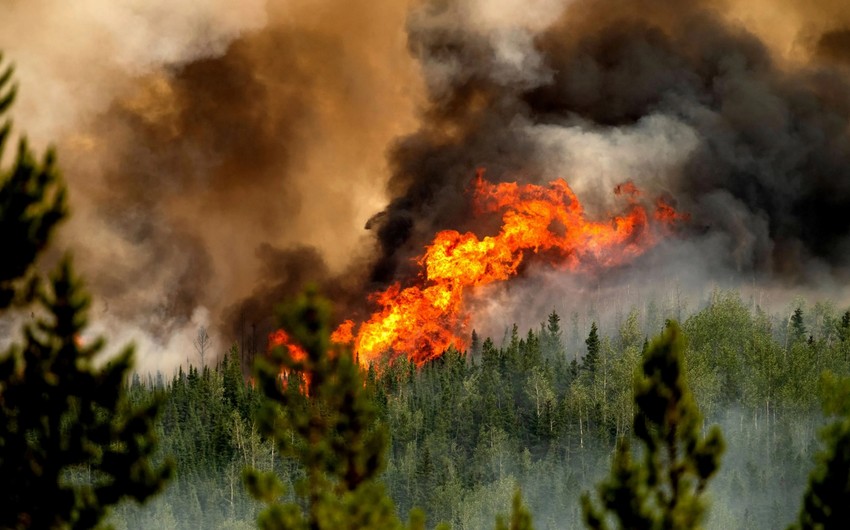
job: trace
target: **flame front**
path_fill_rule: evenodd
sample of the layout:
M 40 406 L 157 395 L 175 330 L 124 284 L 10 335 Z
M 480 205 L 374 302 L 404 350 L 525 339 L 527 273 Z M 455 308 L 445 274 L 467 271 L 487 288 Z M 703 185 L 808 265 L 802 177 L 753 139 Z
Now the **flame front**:
M 370 298 L 381 308 L 353 334 L 353 324 L 348 320 L 335 334 L 339 342 L 352 342 L 360 363 L 367 364 L 385 353 L 407 355 L 418 365 L 437 357 L 450 347 L 462 349 L 467 345 L 461 335 L 470 318 L 463 305 L 465 289 L 506 280 L 516 275 L 519 267 L 529 255 L 536 255 L 559 267 L 575 270 L 583 266 L 614 266 L 638 256 L 655 243 L 656 237 L 649 228 L 650 218 L 638 201 L 641 193 L 631 182 L 616 187 L 615 193 L 627 199 L 627 209 L 605 222 L 587 221 L 581 202 L 563 179 L 554 180 L 547 187 L 512 183 L 493 184 L 484 180 L 480 169 L 474 183 L 474 207 L 478 214 L 502 213 L 502 226 L 498 234 L 481 238 L 470 232 L 463 234 L 453 230 L 440 231 L 418 261 L 424 272 L 423 284 L 403 288 L 397 283 Z M 653 219 L 663 226 L 687 219 L 665 202 L 658 199 Z
M 302 361 L 307 358 L 307 353 L 303 348 L 293 342 L 285 331 L 281 329 L 279 329 L 268 335 L 268 349 L 271 350 L 280 347 L 286 347 L 291 358 L 295 361 Z

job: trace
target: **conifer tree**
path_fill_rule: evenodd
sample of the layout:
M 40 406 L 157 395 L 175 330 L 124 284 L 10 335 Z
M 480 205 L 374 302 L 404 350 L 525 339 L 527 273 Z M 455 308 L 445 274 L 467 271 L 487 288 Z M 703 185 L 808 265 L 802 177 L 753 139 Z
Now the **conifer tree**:
M 671 321 L 662 335 L 653 342 L 645 354 L 642 369 L 635 383 L 635 401 L 637 408 L 634 420 L 634 434 L 644 447 L 637 455 L 633 454 L 627 437 L 620 440 L 613 462 L 611 475 L 598 486 L 598 501 L 585 494 L 581 500 L 586 524 L 592 528 L 662 529 L 680 530 L 700 528 L 705 509 L 702 497 L 708 481 L 717 470 L 724 443 L 719 429 L 715 427 L 704 438 L 700 436 L 701 415 L 685 380 L 683 362 L 684 341 L 677 324 Z
M 9 313 L 10 306 L 26 307 L 33 318 L 23 328 L 23 341 L 0 354 L 0 522 L 1 528 L 92 528 L 106 515 L 108 508 L 126 497 L 142 501 L 161 489 L 171 470 L 169 465 L 154 467 L 151 458 L 156 447 L 154 424 L 158 405 L 131 406 L 124 392 L 131 367 L 132 351 L 128 348 L 101 368 L 95 357 L 104 345 L 100 338 L 82 346 L 88 300 L 66 257 L 46 284 L 34 265 L 58 222 L 66 215 L 65 192 L 51 150 L 39 164 L 25 142 L 21 140 L 11 171 L 0 171 L 0 245 L 5 255 L 0 261 L 0 316 Z M 0 115 L 6 111 L 15 97 L 15 87 L 8 88 L 13 69 L 7 68 L 0 76 Z M 0 129 L 0 158 L 11 129 L 9 120 Z
M 295 494 L 302 502 L 282 502 L 283 486 L 275 474 L 246 470 L 245 484 L 253 496 L 269 505 L 260 516 L 259 527 L 265 529 L 288 528 L 295 529 L 400 528 L 392 502 L 385 493 L 378 477 L 383 467 L 386 434 L 376 423 L 375 406 L 365 393 L 359 371 L 350 352 L 338 349 L 330 353 L 330 304 L 311 290 L 281 310 L 281 322 L 294 341 L 304 349 L 306 357 L 298 360 L 283 347 L 276 350 L 271 361 L 257 360 L 257 382 L 267 400 L 260 416 L 260 428 L 273 438 L 283 456 L 293 457 L 303 467 L 305 475 L 296 485 Z M 281 384 L 281 370 L 289 374 Z
M 600 342 L 597 325 L 593 321 L 590 332 L 585 342 L 587 348 L 587 352 L 583 360 L 582 367 L 590 373 L 594 374 L 598 366 L 600 354 Z
M 848 337 L 850 334 L 850 310 L 844 312 L 841 319 L 839 329 L 838 331 L 839 337 L 842 342 L 846 342 Z
M 807 333 L 803 317 L 803 312 L 801 307 L 797 307 L 790 318 L 790 323 L 792 343 L 800 342 L 806 339 Z
M 378 425 L 374 400 L 367 393 L 351 352 L 331 345 L 329 338 L 330 305 L 309 288 L 297 301 L 281 308 L 281 324 L 289 333 L 292 340 L 306 352 L 306 356 L 293 356 L 287 348 L 279 348 L 269 361 L 258 360 L 256 370 L 258 386 L 266 398 L 260 417 L 260 427 L 277 445 L 282 455 L 295 459 L 304 470 L 304 478 L 295 484 L 294 501 L 287 502 L 283 484 L 273 472 L 263 473 L 247 468 L 243 476 L 250 494 L 269 506 L 259 517 L 259 527 L 263 529 L 405 529 L 396 515 L 392 500 L 387 496 L 379 479 L 386 450 L 386 436 L 382 427 Z M 512 510 L 511 529 L 531 530 L 531 517 L 517 493 Z M 421 487 L 432 490 L 433 459 L 426 448 L 414 471 L 422 482 Z M 425 516 L 420 509 L 412 509 L 406 529 L 425 529 Z M 437 530 L 447 530 L 448 526 L 441 522 Z M 497 522 L 497 528 L 504 528 L 503 523 Z
M 850 377 L 837 377 L 827 373 L 822 377 L 822 406 L 825 414 L 834 417 L 833 422 L 824 427 L 820 434 L 824 446 L 817 456 L 817 463 L 809 478 L 809 483 L 803 498 L 803 502 L 798 521 L 791 529 L 846 529 L 850 520 L 850 442 Z
M 18 146 L 17 155 L 10 170 L 0 169 L 0 246 L 3 250 L 3 257 L 0 261 L 0 309 L 8 308 L 13 302 L 22 305 L 31 302 L 35 296 L 36 279 L 34 275 L 34 267 L 36 258 L 48 243 L 50 234 L 67 213 L 66 192 L 61 183 L 53 149 L 48 150 L 41 163 L 37 162 L 25 139 L 20 139 Z M 0 74 L 0 117 L 5 114 L 14 101 L 17 90 L 17 85 L 10 86 L 14 68 L 7 66 Z M 12 129 L 11 120 L 7 119 L 0 128 L 0 161 Z
M 50 289 L 39 289 L 38 302 L 46 315 L 25 327 L 23 347 L 13 346 L 0 360 L 0 487 L 0 528 L 95 527 L 106 514 L 108 508 L 126 497 L 141 501 L 158 492 L 172 472 L 170 465 L 154 466 L 151 459 L 156 448 L 155 425 L 158 402 L 131 407 L 126 397 L 124 385 L 132 366 L 132 349 L 128 348 L 101 368 L 97 366 L 96 357 L 104 342 L 99 339 L 84 347 L 78 343 L 85 324 L 85 309 L 89 302 L 66 259 L 52 279 Z
M 562 355 L 563 346 L 562 341 L 562 331 L 560 325 L 560 317 L 554 309 L 548 316 L 545 330 L 543 344 L 545 353 L 547 357 L 558 356 Z
M 532 517 L 530 512 L 527 507 L 523 504 L 520 490 L 517 490 L 514 495 L 512 503 L 512 509 L 509 522 L 506 522 L 501 516 L 497 517 L 496 530 L 533 530 Z

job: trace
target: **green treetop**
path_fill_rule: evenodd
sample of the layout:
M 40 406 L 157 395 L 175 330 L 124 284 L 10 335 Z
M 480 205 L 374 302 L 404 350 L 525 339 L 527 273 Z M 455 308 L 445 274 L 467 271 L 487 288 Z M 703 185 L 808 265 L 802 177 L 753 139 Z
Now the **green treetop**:
M 591 375 L 595 373 L 599 363 L 600 351 L 600 340 L 598 334 L 598 329 L 595 321 L 593 322 L 588 336 L 585 342 L 587 348 L 587 352 L 583 360 L 582 367 L 588 371 Z
M 637 408 L 634 420 L 634 434 L 644 447 L 637 455 L 633 454 L 627 438 L 619 442 L 610 477 L 598 486 L 598 502 L 585 493 L 582 504 L 586 522 L 589 528 L 667 529 L 699 529 L 706 509 L 702 497 L 708 481 L 717 470 L 724 445 L 720 430 L 715 427 L 704 437 L 700 436 L 701 415 L 685 380 L 682 355 L 684 348 L 682 335 L 677 324 L 671 321 L 662 335 L 653 342 L 645 353 L 642 369 L 635 381 L 635 401 Z
M 154 467 L 150 459 L 156 447 L 154 425 L 157 409 L 155 404 L 132 408 L 125 396 L 124 384 L 131 368 L 132 351 L 128 348 L 101 368 L 95 359 L 104 344 L 100 339 L 81 345 L 89 301 L 66 258 L 47 283 L 36 270 L 35 262 L 58 222 L 65 216 L 65 193 L 51 151 L 39 165 L 22 139 L 11 171 L 0 171 L 0 247 L 5 252 L 0 264 L 0 317 L 10 317 L 10 306 L 26 307 L 33 319 L 23 326 L 23 340 L 0 354 L 0 528 L 92 528 L 99 523 L 110 507 L 126 497 L 142 501 L 160 489 L 170 472 L 170 466 Z M 14 98 L 15 88 L 7 88 L 13 71 L 8 67 L 0 77 L 0 114 L 6 111 Z M 11 128 L 8 120 L 0 131 L 0 155 Z
M 275 474 L 246 470 L 245 478 L 249 493 L 270 506 L 259 518 L 259 527 L 267 529 L 285 528 L 289 529 L 400 528 L 392 502 L 385 494 L 378 477 L 383 468 L 386 434 L 377 424 L 375 406 L 364 390 L 359 370 L 349 351 L 330 351 L 330 304 L 311 291 L 292 304 L 281 309 L 281 322 L 293 341 L 305 349 L 304 359 L 290 354 L 287 348 L 277 348 L 270 361 L 260 359 L 257 363 L 257 380 L 260 389 L 267 399 L 260 418 L 260 428 L 272 437 L 283 455 L 291 457 L 301 464 L 305 475 L 296 485 L 295 494 L 304 502 L 282 502 L 283 486 Z
M 850 523 L 850 456 L 850 377 L 837 377 L 826 372 L 822 378 L 822 402 L 824 414 L 834 417 L 833 422 L 824 427 L 820 434 L 825 445 L 816 458 L 816 465 L 810 476 L 808 487 L 803 497 L 803 502 L 798 521 L 791 529 L 845 529 Z

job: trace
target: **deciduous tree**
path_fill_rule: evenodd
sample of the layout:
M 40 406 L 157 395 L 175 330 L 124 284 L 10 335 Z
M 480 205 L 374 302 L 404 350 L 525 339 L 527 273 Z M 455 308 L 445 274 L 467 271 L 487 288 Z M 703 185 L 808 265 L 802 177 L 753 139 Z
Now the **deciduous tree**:
M 656 339 L 645 354 L 643 365 L 635 384 L 635 402 L 637 409 L 634 420 L 634 434 L 644 447 L 638 454 L 633 453 L 628 438 L 621 439 L 614 458 L 611 475 L 598 486 L 598 501 L 585 494 L 581 500 L 586 523 L 591 528 L 664 529 L 688 530 L 700 527 L 705 509 L 702 497 L 708 481 L 717 470 L 724 443 L 719 429 L 715 427 L 704 437 L 700 436 L 701 416 L 684 378 L 682 354 L 684 347 L 682 336 L 677 323 L 671 322 L 660 338 Z

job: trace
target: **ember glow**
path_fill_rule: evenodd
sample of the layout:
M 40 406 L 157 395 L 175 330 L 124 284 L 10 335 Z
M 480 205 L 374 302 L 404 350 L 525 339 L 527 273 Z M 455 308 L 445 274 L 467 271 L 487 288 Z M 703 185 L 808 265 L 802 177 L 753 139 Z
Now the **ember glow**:
M 307 357 L 306 351 L 292 340 L 284 330 L 279 329 L 268 335 L 268 350 L 271 351 L 277 348 L 285 348 L 292 360 L 296 362 L 306 361 Z M 299 385 L 302 391 L 305 395 L 309 395 L 309 387 L 311 379 L 310 373 L 305 372 L 301 372 Z M 280 377 L 283 384 L 287 386 L 288 369 L 283 368 L 280 372 Z
M 305 360 L 307 357 L 306 351 L 292 341 L 284 330 L 279 329 L 269 335 L 268 340 L 268 346 L 269 350 L 281 347 L 286 347 L 292 359 L 297 362 Z
M 550 182 L 548 186 L 511 183 L 491 184 L 484 177 L 480 169 L 473 184 L 473 204 L 477 215 L 501 215 L 502 227 L 496 235 L 481 237 L 473 233 L 448 230 L 439 232 L 418 261 L 423 271 L 418 284 L 404 287 L 397 282 L 384 291 L 372 294 L 370 298 L 380 309 L 354 333 L 354 324 L 347 320 L 334 334 L 334 342 L 353 343 L 355 352 L 361 364 L 368 364 L 383 355 L 406 355 L 419 365 L 440 356 L 449 347 L 464 349 L 470 316 L 464 305 L 464 295 L 476 287 L 506 280 L 516 275 L 521 264 L 533 256 L 565 270 L 577 270 L 616 266 L 634 258 L 653 246 L 664 227 L 686 219 L 671 206 L 659 199 L 652 220 L 639 201 L 642 192 L 630 181 L 617 187 L 614 193 L 626 200 L 624 212 L 603 221 L 592 221 L 587 219 L 582 205 L 567 183 L 561 179 Z

